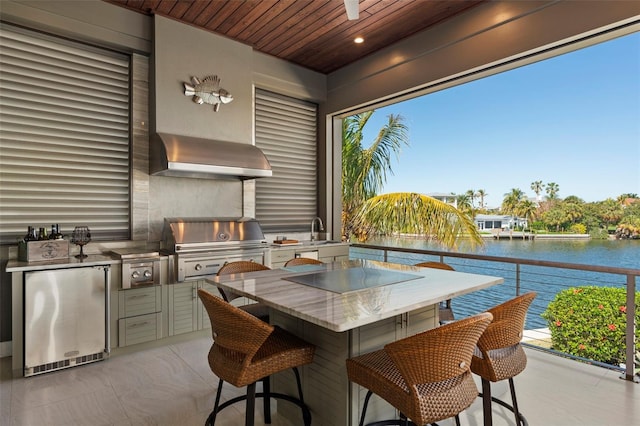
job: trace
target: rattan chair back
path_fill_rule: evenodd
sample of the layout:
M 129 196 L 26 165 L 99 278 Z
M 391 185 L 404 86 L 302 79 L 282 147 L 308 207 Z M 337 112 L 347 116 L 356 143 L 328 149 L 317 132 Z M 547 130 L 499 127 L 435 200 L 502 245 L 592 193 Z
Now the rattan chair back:
M 487 311 L 493 315 L 493 320 L 480 338 L 472 359 L 471 371 L 481 377 L 483 405 L 484 425 L 492 426 L 492 400 L 513 412 L 517 426 L 526 426 L 527 422 L 523 415 L 519 412 L 513 378 L 524 370 L 527 364 L 527 357 L 520 343 L 522 339 L 527 311 L 536 296 L 536 292 L 529 292 L 494 307 Z M 502 400 L 491 396 L 491 389 L 490 382 L 496 382 L 508 379 L 512 402 L 512 406 Z
M 299 258 L 294 258 L 287 261 L 284 265 L 284 267 L 303 265 L 318 265 L 323 264 L 325 263 L 321 261 L 316 259 L 301 257 L 297 257 Z
M 494 319 L 487 329 L 479 340 L 478 347 L 481 352 L 487 352 L 493 350 L 510 347 L 519 344 L 522 340 L 527 311 L 536 296 L 536 292 L 529 292 L 498 305 L 488 310 L 492 314 Z
M 511 378 L 523 371 L 526 366 L 526 355 L 520 344 L 523 336 L 524 325 L 528 308 L 536 296 L 536 292 L 529 292 L 507 301 L 488 310 L 495 318 L 480 338 L 472 362 L 472 371 L 488 381 L 495 382 Z
M 220 378 L 239 387 L 244 386 L 260 378 L 240 380 L 244 371 L 253 360 L 258 351 L 263 345 L 274 329 L 272 325 L 265 323 L 252 315 L 211 294 L 203 289 L 198 289 L 198 295 L 209 316 L 214 341 L 209 354 L 209 362 L 212 370 Z
M 381 397 L 418 425 L 422 425 L 455 416 L 471 405 L 478 395 L 478 391 L 470 371 L 471 358 L 478 339 L 491 321 L 493 315 L 485 313 L 457 321 L 387 344 L 383 349 L 346 360 L 349 380 L 362 386 Z M 366 402 L 361 419 L 361 425 L 365 420 Z
M 415 264 L 414 266 L 423 267 L 427 267 L 431 268 L 447 270 L 454 271 L 454 268 L 449 265 L 445 263 L 438 262 L 432 261 L 426 261 L 428 262 L 423 262 Z
M 236 261 L 224 264 L 217 272 L 217 276 L 239 273 L 243 273 L 267 270 L 271 269 L 263 264 L 251 261 Z M 221 295 L 225 301 L 229 302 L 240 296 L 236 293 L 231 292 L 218 288 Z
M 270 398 L 284 399 L 297 405 L 302 409 L 304 424 L 308 426 L 311 422 L 311 414 L 303 399 L 299 373 L 297 367 L 312 363 L 315 351 L 315 346 L 280 328 L 266 323 L 237 307 L 211 294 L 203 289 L 198 289 L 198 295 L 209 316 L 212 330 L 213 342 L 208 355 L 208 359 L 211 370 L 219 379 L 219 383 L 214 408 L 207 420 L 206 425 L 213 425 L 218 413 L 225 408 L 239 401 L 247 401 L 246 416 L 246 425 L 253 425 L 253 415 L 256 396 L 264 398 L 265 423 L 270 423 Z M 294 369 L 300 398 L 296 398 L 269 390 L 269 377 L 273 374 L 290 368 Z M 222 386 L 225 381 L 237 387 L 247 386 L 247 395 L 235 397 L 220 404 Z M 263 381 L 263 392 L 255 393 L 256 381 Z
M 444 303 L 441 301 L 439 308 L 439 318 L 440 324 L 444 324 L 451 321 L 455 320 L 452 305 L 451 299 L 447 299 Z M 445 263 L 432 261 L 425 261 L 414 265 L 420 267 L 425 267 L 444 270 L 454 271 L 455 269 L 449 265 Z

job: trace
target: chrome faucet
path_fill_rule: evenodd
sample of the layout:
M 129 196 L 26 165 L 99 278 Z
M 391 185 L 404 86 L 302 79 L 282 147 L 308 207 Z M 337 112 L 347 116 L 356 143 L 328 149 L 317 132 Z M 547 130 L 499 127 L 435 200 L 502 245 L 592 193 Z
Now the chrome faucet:
M 316 221 L 319 221 L 319 231 L 323 231 L 324 229 L 323 223 L 321 218 L 319 217 L 315 217 L 311 222 L 311 241 L 315 241 L 314 226 Z

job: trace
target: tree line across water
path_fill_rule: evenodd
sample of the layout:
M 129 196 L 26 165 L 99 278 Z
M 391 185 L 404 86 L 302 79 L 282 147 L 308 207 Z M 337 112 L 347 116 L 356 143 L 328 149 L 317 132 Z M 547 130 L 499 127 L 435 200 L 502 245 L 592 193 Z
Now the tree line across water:
M 364 142 L 364 128 L 375 111 L 369 111 L 345 118 L 342 123 L 342 235 L 344 239 L 366 240 L 369 236 L 402 233 L 421 235 L 439 242 L 452 249 L 463 236 L 473 243 L 482 244 L 480 233 L 474 222 L 475 214 L 488 213 L 511 215 L 527 219 L 531 229 L 550 232 L 590 233 L 594 238 L 608 238 L 610 231 L 620 238 L 640 238 L 640 200 L 637 194 L 623 194 L 614 199 L 588 203 L 576 196 L 570 196 L 563 199 L 558 197 L 559 185 L 553 182 L 545 184 L 541 181 L 532 182 L 531 188 L 537 196 L 534 200 L 528 198 L 522 190 L 515 188 L 505 195 L 502 205 L 499 209 L 488 211 L 484 205 L 484 197 L 488 194 L 483 190 L 470 190 L 456 197 L 457 206 L 451 205 L 422 194 L 407 192 L 379 194 L 385 183 L 387 174 L 392 172 L 391 159 L 399 154 L 401 146 L 409 144 L 408 129 L 402 116 L 390 114 L 387 122 L 376 135 L 373 141 Z M 544 188 L 546 195 L 543 201 L 540 195 Z M 477 198 L 480 205 L 474 205 Z
M 502 214 L 526 218 L 531 230 L 553 232 L 589 233 L 596 238 L 607 238 L 609 234 L 613 233 L 619 238 L 640 238 L 640 199 L 636 193 L 624 193 L 617 197 L 595 202 L 586 202 L 577 196 L 559 197 L 559 185 L 553 182 L 544 185 L 542 181 L 531 182 L 531 188 L 536 195 L 535 198 L 529 198 L 520 188 L 514 188 L 506 194 L 499 209 L 488 209 L 484 207 L 484 197 L 488 194 L 483 190 L 469 190 L 464 194 L 456 196 L 457 208 L 471 215 L 482 214 Z M 541 193 L 546 187 L 546 196 L 541 197 Z M 477 199 L 478 205 L 474 205 Z

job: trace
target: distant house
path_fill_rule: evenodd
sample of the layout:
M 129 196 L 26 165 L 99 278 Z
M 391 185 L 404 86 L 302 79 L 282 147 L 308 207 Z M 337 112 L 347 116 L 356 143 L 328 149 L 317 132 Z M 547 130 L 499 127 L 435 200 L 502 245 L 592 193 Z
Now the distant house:
M 426 195 L 433 198 L 453 206 L 457 208 L 457 196 L 453 194 L 449 193 L 450 194 L 442 193 L 427 193 L 429 194 L 424 194 Z
M 491 230 L 495 229 L 502 230 L 506 230 L 525 227 L 524 228 L 528 227 L 528 222 L 526 218 L 520 218 L 508 215 L 488 215 L 478 214 L 474 220 L 479 230 Z

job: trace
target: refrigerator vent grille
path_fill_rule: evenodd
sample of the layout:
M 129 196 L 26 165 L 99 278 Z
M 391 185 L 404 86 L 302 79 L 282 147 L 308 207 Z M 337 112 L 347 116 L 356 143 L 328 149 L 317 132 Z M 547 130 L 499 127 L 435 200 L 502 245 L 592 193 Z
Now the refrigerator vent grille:
M 106 357 L 104 352 L 97 353 L 78 357 L 72 359 L 68 359 L 25 368 L 25 377 L 70 367 L 102 360 Z

